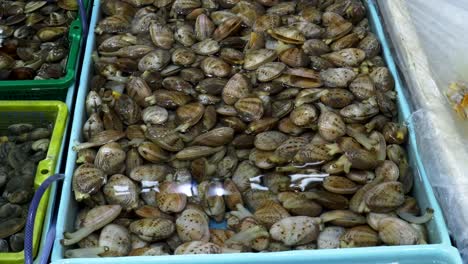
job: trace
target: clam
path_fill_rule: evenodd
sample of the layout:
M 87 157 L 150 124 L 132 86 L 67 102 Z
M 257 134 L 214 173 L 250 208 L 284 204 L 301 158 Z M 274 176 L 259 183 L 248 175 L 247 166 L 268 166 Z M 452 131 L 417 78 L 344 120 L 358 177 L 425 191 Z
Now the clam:
M 112 222 L 120 213 L 122 209 L 120 205 L 102 205 L 104 206 L 99 206 L 92 209 L 88 212 L 83 220 L 81 228 L 73 233 L 66 232 L 63 234 L 64 238 L 61 242 L 64 245 L 72 245 L 78 242 L 88 235 Z
M 91 194 L 95 193 L 103 186 L 107 179 L 105 174 L 103 171 L 91 164 L 86 164 L 86 163 L 79 166 L 75 171 L 73 175 L 72 182 L 73 190 L 75 194 L 75 199 L 79 201 L 88 198 Z
M 210 231 L 208 227 L 208 217 L 203 211 L 189 208 L 188 208 L 182 212 L 182 213 L 176 220 L 176 230 L 179 236 L 182 241 L 187 242 L 196 240 L 208 242 L 210 238 Z
M 234 106 L 238 113 L 240 118 L 245 121 L 248 122 L 259 120 L 263 115 L 264 114 L 264 110 L 262 101 L 258 98 L 252 97 L 247 97 L 245 98 L 239 99 L 235 104 Z
M 286 66 L 284 63 L 278 62 L 270 62 L 265 64 L 264 64 L 257 69 L 256 71 L 258 80 L 262 82 L 267 82 L 272 80 L 278 77 L 286 70 Z
M 262 65 L 266 63 L 274 61 L 277 57 L 277 53 L 273 50 L 267 49 L 257 49 L 259 50 L 254 50 L 250 51 L 245 55 L 244 64 L 244 69 L 249 70 L 255 70 L 261 66 Z
M 114 174 L 120 171 L 122 167 L 122 165 L 125 160 L 126 156 L 126 152 L 122 149 L 121 145 L 115 142 L 111 142 L 104 145 L 100 147 L 97 153 L 95 158 L 94 165 L 108 175 Z
M 318 249 L 326 249 L 339 248 L 340 246 L 340 237 L 346 232 L 345 228 L 336 226 L 329 226 L 324 229 L 319 235 L 317 239 L 317 245 Z
M 270 234 L 273 239 L 280 241 L 289 246 L 296 245 L 306 244 L 315 240 L 316 240 L 319 234 L 319 227 L 320 219 L 306 216 L 296 216 L 284 218 L 273 225 L 270 230 Z
M 116 174 L 111 176 L 106 184 L 103 189 L 103 191 L 107 201 L 111 204 L 117 204 L 121 205 L 123 209 L 129 211 L 138 207 L 138 189 L 136 185 L 127 177 L 120 174 Z
M 229 127 L 219 127 L 221 128 L 216 128 L 198 136 L 192 142 L 192 144 L 197 145 L 202 145 L 214 147 L 221 146 L 227 144 L 227 143 L 232 141 L 234 133 L 233 129 Z
M 247 97 L 250 93 L 251 85 L 248 79 L 245 75 L 238 73 L 231 77 L 227 83 L 225 85 L 223 90 L 222 91 L 222 95 L 223 101 L 227 104 L 231 105 L 237 102 L 238 99 L 241 99 Z
M 175 226 L 173 222 L 169 220 L 160 218 L 146 218 L 138 220 L 132 222 L 129 227 L 129 231 L 135 234 L 145 241 L 152 242 L 167 238 L 172 235 L 175 230 Z
M 302 32 L 295 28 L 291 27 L 279 27 L 267 30 L 268 34 L 274 38 L 285 43 L 294 44 L 299 45 L 304 43 L 305 41 L 305 37 L 302 33 Z
M 205 75 L 210 76 L 223 77 L 227 77 L 231 72 L 231 66 L 220 58 L 212 57 L 208 57 L 204 59 L 203 60 L 200 65 L 201 69 L 205 72 Z

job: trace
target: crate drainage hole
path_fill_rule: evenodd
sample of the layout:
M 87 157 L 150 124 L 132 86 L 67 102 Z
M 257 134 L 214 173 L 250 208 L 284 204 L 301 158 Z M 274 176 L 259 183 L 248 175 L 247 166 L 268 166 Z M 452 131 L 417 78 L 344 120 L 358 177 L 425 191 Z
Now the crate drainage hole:
M 79 26 L 74 26 L 73 29 L 78 30 L 79 28 Z
M 49 170 L 48 169 L 44 169 L 40 171 L 42 172 L 41 173 L 44 175 L 49 173 Z

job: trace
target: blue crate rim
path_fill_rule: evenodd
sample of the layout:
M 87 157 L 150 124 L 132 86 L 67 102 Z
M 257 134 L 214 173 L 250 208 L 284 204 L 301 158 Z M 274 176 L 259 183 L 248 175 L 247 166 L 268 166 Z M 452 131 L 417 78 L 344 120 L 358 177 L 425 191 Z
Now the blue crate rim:
M 461 259 L 457 249 L 451 246 L 444 219 L 424 170 L 424 166 L 418 154 L 415 150 L 415 160 L 422 180 L 423 188 L 428 198 L 428 202 L 434 207 L 435 212 L 434 216 L 438 232 L 441 232 L 441 243 L 435 243 L 423 245 L 399 246 L 386 246 L 346 249 L 288 251 L 284 252 L 254 253 L 237 253 L 226 255 L 179 255 L 146 257 L 94 258 L 64 259 L 60 239 L 63 232 L 65 217 L 59 217 L 57 224 L 57 235 L 52 256 L 52 263 L 152 263 L 156 260 L 168 263 L 181 263 L 189 260 L 195 263 L 210 263 L 225 262 L 230 260 L 235 262 L 274 261 L 279 258 L 287 257 L 287 261 L 303 260 L 304 258 L 314 261 L 337 258 L 341 260 L 348 258 L 385 257 L 390 258 L 394 255 L 396 259 L 404 253 L 416 257 L 422 254 L 429 254 L 442 255 L 452 263 L 461 263 Z M 71 177 L 75 164 L 76 154 L 70 147 L 80 138 L 81 128 L 81 120 L 84 113 L 83 108 L 88 86 L 86 82 L 90 76 L 90 70 L 84 69 L 78 92 L 77 111 L 73 124 L 67 161 L 66 174 L 62 193 L 70 193 L 61 199 L 59 214 L 63 216 L 63 211 L 73 198 L 71 191 Z M 388 67 L 395 79 L 396 92 L 403 95 L 403 86 L 395 64 L 391 56 L 389 47 L 374 0 L 363 0 L 373 21 L 376 34 L 382 45 L 383 55 Z M 94 5 L 90 26 L 90 30 L 87 39 L 87 43 L 94 43 L 95 36 L 93 31 L 99 15 L 100 5 L 98 0 Z M 411 115 L 411 109 L 405 97 L 399 97 L 399 104 L 403 119 L 408 120 Z M 83 66 L 92 63 L 91 57 L 94 47 L 87 44 Z M 411 123 L 409 123 L 410 141 L 416 142 Z M 410 144 L 410 148 L 415 148 L 414 144 Z

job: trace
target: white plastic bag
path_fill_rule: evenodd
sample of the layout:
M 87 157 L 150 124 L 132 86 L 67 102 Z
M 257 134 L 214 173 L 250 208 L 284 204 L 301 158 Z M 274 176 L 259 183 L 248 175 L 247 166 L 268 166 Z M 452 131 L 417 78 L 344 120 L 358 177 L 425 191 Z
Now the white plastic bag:
M 468 195 L 468 121 L 461 119 L 453 110 L 446 96 L 447 89 L 452 82 L 463 81 L 468 81 L 468 27 L 466 21 L 468 14 L 468 0 L 413 0 L 409 1 L 401 0 L 376 0 L 392 43 L 399 67 L 405 80 L 409 95 L 414 107 L 414 114 L 409 122 L 413 123 L 417 135 L 418 149 L 434 191 L 443 210 L 448 226 L 465 263 L 468 263 Z

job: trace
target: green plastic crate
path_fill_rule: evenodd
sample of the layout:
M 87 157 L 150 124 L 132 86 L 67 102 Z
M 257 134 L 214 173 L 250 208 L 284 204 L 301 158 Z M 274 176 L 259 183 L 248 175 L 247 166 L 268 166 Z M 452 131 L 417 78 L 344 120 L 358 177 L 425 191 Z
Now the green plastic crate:
M 68 57 L 66 67 L 66 75 L 58 79 L 36 80 L 14 80 L 0 81 L 0 100 L 56 100 L 65 101 L 68 89 L 74 81 L 79 67 L 77 64 L 79 58 L 83 31 L 81 22 L 81 18 L 78 13 L 78 17 L 71 23 L 68 35 L 70 44 Z M 93 0 L 83 0 L 86 10 L 90 7 L 89 3 Z
M 36 172 L 34 183 L 34 188 L 37 189 L 43 181 L 55 173 L 58 159 L 60 155 L 61 146 L 68 114 L 68 109 L 65 103 L 57 101 L 0 101 L 0 134 L 4 134 L 8 126 L 15 123 L 22 122 L 30 123 L 36 126 L 42 126 L 53 123 L 53 130 L 46 158 L 39 162 Z M 36 255 L 38 250 L 44 221 L 47 211 L 50 192 L 50 187 L 44 195 L 40 202 L 35 220 L 33 240 L 34 255 Z M 13 253 L 0 253 L 0 264 L 9 264 L 24 263 L 24 251 Z

